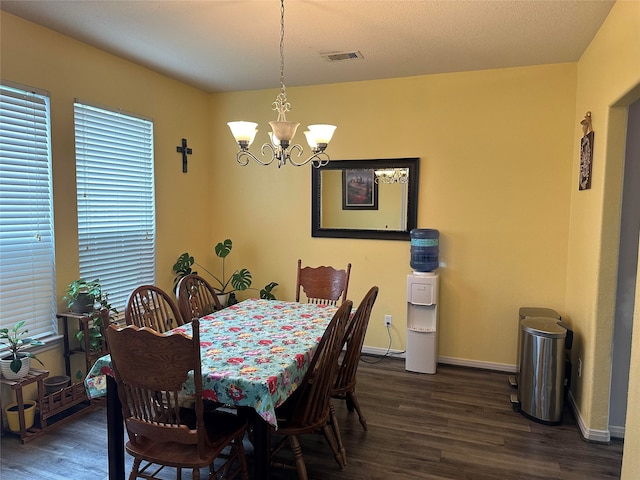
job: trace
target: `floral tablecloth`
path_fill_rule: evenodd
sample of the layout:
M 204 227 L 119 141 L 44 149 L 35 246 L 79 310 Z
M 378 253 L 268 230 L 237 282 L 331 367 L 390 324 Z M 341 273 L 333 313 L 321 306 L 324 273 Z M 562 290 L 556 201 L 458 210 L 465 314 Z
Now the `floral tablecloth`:
M 249 299 L 200 319 L 201 354 L 204 398 L 230 405 L 253 407 L 263 419 L 276 427 L 275 410 L 295 389 L 303 377 L 319 341 L 337 308 L 333 306 L 271 300 Z M 106 375 L 113 375 L 110 356 L 106 355 L 98 359 L 85 379 L 85 386 L 90 399 L 106 395 Z M 193 378 L 184 384 L 184 394 L 194 393 Z M 191 324 L 173 329 L 191 335 Z

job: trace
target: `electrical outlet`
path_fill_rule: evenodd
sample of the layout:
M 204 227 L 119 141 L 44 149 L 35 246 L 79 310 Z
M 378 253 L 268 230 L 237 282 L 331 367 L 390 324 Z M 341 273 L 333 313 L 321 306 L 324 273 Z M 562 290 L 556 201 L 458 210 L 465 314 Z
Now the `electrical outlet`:
M 385 315 L 384 318 L 384 323 L 387 328 L 391 326 L 392 324 L 392 316 L 390 315 Z
M 582 369 L 582 361 L 580 357 L 578 360 L 577 367 L 577 371 L 578 377 L 581 377 Z

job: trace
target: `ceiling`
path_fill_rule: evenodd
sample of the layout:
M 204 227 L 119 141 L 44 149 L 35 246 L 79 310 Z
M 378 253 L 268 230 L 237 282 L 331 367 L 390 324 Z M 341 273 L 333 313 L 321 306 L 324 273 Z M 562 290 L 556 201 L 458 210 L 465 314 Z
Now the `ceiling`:
M 388 78 L 577 61 L 605 19 L 615 1 L 607 0 L 472 0 L 286 0 L 285 5 L 285 84 L 295 86 Z M 0 0 L 0 8 L 8 12 L 210 92 L 276 88 L 280 85 L 279 37 L 280 33 L 280 2 L 276 0 L 235 0 L 181 1 L 33 0 Z M 328 61 L 323 53 L 360 52 L 361 59 Z

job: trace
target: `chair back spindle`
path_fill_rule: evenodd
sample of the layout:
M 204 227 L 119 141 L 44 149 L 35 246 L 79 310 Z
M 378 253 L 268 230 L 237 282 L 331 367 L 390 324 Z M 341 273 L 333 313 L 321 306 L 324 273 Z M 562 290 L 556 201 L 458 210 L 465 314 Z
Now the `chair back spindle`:
M 135 289 L 130 295 L 125 308 L 125 320 L 128 325 L 135 325 L 139 327 L 148 327 L 160 333 L 166 332 L 185 323 L 176 305 L 168 294 L 158 287 L 151 285 L 144 285 Z
M 370 289 L 361 302 L 348 325 L 344 341 L 344 345 L 346 345 L 345 353 L 340 364 L 335 385 L 336 390 L 348 389 L 355 386 L 357 369 L 364 340 L 372 310 L 379 291 L 379 287 L 375 286 Z
M 221 305 L 216 292 L 210 284 L 202 277 L 195 274 L 189 274 L 180 279 L 177 288 L 178 307 L 184 319 L 200 318 L 222 309 Z

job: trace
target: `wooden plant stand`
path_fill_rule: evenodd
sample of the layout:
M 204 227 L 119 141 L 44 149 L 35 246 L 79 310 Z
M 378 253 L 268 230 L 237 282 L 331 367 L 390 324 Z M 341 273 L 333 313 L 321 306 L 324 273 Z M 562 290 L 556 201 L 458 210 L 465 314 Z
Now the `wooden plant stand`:
M 79 382 L 71 385 L 56 392 L 41 397 L 39 389 L 39 401 L 41 430 L 44 431 L 55 426 L 63 425 L 78 416 L 93 410 L 102 403 L 89 400 L 83 382 Z M 68 411 L 77 406 L 76 411 Z M 52 418 L 57 415 L 61 416 L 56 419 Z M 82 403 L 87 404 L 83 406 L 78 406 Z
M 58 313 L 57 317 L 63 321 L 63 331 L 64 353 L 66 374 L 71 378 L 71 372 L 70 359 L 73 354 L 80 354 L 85 356 L 86 369 L 85 374 L 89 372 L 95 361 L 102 356 L 109 353 L 105 339 L 105 329 L 109 322 L 109 313 L 106 309 L 101 312 L 102 321 L 101 332 L 103 336 L 102 348 L 98 351 L 90 351 L 89 344 L 89 329 L 93 326 L 92 321 L 88 315 L 69 312 Z M 84 344 L 82 348 L 70 348 L 69 319 L 78 321 L 78 328 L 84 331 Z
M 15 392 L 16 402 L 18 406 L 18 416 L 20 432 L 14 432 L 19 434 L 23 444 L 42 433 L 42 429 L 35 426 L 35 422 L 33 427 L 26 429 L 24 410 L 23 387 L 37 381 L 38 395 L 39 399 L 44 396 L 44 390 L 43 380 L 49 375 L 49 371 L 45 370 L 31 369 L 25 377 L 13 380 L 13 379 L 0 378 L 0 383 L 10 386 Z
M 16 401 L 18 405 L 18 416 L 20 428 L 20 432 L 13 432 L 20 436 L 22 443 L 26 443 L 38 437 L 54 426 L 62 425 L 79 415 L 92 410 L 96 407 L 100 406 L 100 402 L 90 402 L 83 383 L 76 383 L 51 394 L 46 394 L 43 380 L 49 376 L 49 371 L 32 368 L 26 376 L 20 379 L 12 380 L 1 378 L 0 383 L 8 385 L 15 391 Z M 23 386 L 37 382 L 40 425 L 35 424 L 30 428 L 26 430 L 24 411 Z M 88 405 L 79 408 L 75 411 L 63 415 L 66 411 L 84 402 Z M 61 416 L 57 419 L 53 419 L 57 415 Z
M 88 412 L 104 404 L 103 399 L 89 400 L 83 382 L 73 383 L 69 386 L 51 394 L 47 394 L 43 382 L 45 378 L 49 376 L 49 371 L 32 368 L 25 377 L 15 380 L 0 378 L 0 383 L 8 385 L 14 390 L 17 403 L 20 429 L 19 435 L 23 443 L 29 442 L 44 433 L 50 428 L 64 424 L 77 416 Z M 75 354 L 83 354 L 85 358 L 86 372 L 87 374 L 96 359 L 108 353 L 105 341 L 101 350 L 93 352 L 89 351 L 89 338 L 88 331 L 92 324 L 88 315 L 66 312 L 56 315 L 63 320 L 65 368 L 67 376 L 71 378 L 71 366 L 70 357 Z M 37 382 L 40 425 L 25 429 L 23 394 L 22 387 Z M 84 348 L 70 348 L 68 319 L 78 320 L 79 328 L 85 332 L 85 343 Z M 102 331 L 109 321 L 107 309 L 101 312 L 103 323 Z

